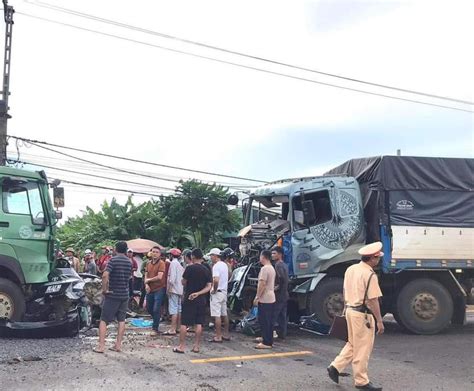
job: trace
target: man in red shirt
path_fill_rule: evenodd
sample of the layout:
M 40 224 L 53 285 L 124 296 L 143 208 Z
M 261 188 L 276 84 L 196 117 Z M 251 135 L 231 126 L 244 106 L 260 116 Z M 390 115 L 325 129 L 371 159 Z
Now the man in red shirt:
M 102 250 L 102 254 L 99 258 L 98 262 L 97 263 L 98 270 L 98 274 L 101 275 L 103 274 L 107 267 L 108 262 L 111 258 L 109 247 L 103 245 Z
M 161 249 L 158 247 L 153 247 L 151 251 L 151 260 L 147 263 L 146 267 L 144 283 L 147 294 L 146 297 L 146 302 L 147 310 L 153 319 L 152 336 L 156 336 L 159 335 L 159 326 L 161 315 L 161 308 L 166 291 L 166 286 L 165 271 L 166 267 L 165 262 L 161 260 Z

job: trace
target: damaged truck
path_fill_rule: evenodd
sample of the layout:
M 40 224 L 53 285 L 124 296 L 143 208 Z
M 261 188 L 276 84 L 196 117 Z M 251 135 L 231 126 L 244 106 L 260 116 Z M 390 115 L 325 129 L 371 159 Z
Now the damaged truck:
M 382 241 L 384 256 L 377 271 L 383 292 L 382 307 L 384 314 L 391 313 L 402 329 L 418 334 L 436 334 L 452 324 L 464 324 L 467 303 L 472 303 L 472 291 L 474 275 L 474 159 L 384 156 L 351 160 L 331 170 L 323 176 L 282 180 L 264 185 L 254 190 L 244 204 L 245 226 L 240 233 L 241 265 L 233 273 L 229 298 L 232 307 L 238 311 L 250 308 L 255 295 L 259 268 L 259 252 L 279 244 L 285 249 L 285 260 L 290 272 L 290 291 L 289 314 L 313 315 L 323 324 L 330 324 L 334 316 L 343 310 L 343 278 L 347 267 L 359 261 L 358 250 L 368 242 Z
M 62 213 L 53 208 L 49 192 L 50 185 L 44 172 L 34 172 L 0 166 L 1 205 L 0 210 L 0 336 L 44 336 L 75 335 L 81 327 L 90 325 L 92 311 L 84 292 L 84 286 L 90 276 L 79 276 L 70 266 L 66 259 L 56 259 L 55 227 Z

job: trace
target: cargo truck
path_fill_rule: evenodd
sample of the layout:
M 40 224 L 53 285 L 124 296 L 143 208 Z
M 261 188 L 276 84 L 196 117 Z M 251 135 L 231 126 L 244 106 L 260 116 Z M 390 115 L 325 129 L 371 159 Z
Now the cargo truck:
M 321 323 L 330 324 L 334 316 L 342 312 L 344 305 L 342 286 L 346 268 L 359 261 L 358 249 L 367 243 L 381 240 L 385 254 L 377 271 L 383 292 L 382 307 L 384 313 L 391 313 L 403 329 L 418 334 L 435 334 L 452 324 L 464 324 L 466 313 L 466 304 L 472 301 L 472 290 L 474 275 L 474 159 L 383 156 L 351 160 L 329 171 L 323 176 L 282 180 L 264 185 L 254 190 L 243 205 L 246 212 L 244 227 L 240 233 L 241 266 L 234 271 L 231 281 L 230 302 L 235 309 L 248 309 L 255 295 L 259 268 L 258 257 L 260 251 L 280 244 L 285 250 L 285 260 L 290 272 L 290 310 L 303 314 L 313 314 Z

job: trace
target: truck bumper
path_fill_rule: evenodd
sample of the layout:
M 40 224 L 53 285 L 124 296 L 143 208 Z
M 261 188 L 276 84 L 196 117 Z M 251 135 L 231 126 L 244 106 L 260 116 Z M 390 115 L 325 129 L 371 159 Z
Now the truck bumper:
M 77 335 L 79 328 L 79 324 L 80 320 L 78 310 L 76 308 L 68 313 L 64 318 L 60 320 L 39 322 L 12 322 L 4 320 L 0 320 L 0 337 L 15 338 L 48 338 L 69 337 Z

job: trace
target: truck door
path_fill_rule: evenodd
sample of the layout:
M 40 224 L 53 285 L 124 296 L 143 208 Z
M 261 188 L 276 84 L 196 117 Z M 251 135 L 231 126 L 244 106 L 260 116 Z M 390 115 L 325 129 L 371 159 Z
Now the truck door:
M 40 187 L 38 181 L 27 179 L 14 179 L 6 177 L 1 183 L 1 201 L 2 205 L 0 209 L 0 250 L 14 256 L 19 262 L 24 274 L 26 283 L 41 283 L 47 281 L 47 277 L 50 270 L 49 253 L 50 225 L 48 223 L 49 216 L 45 213 Z
M 294 225 L 294 232 L 292 238 L 295 272 L 300 275 L 318 272 L 323 262 L 330 260 L 342 253 L 353 243 L 363 241 L 363 231 L 362 208 L 355 188 L 342 188 L 330 187 L 304 193 L 304 200 L 312 202 L 315 214 L 313 221 L 303 221 L 303 209 L 301 193 L 296 193 L 292 200 Z
M 314 191 L 309 191 L 304 193 L 304 201 L 312 201 L 315 213 L 314 221 L 304 222 L 302 199 L 301 193 L 296 193 L 292 199 L 293 229 L 292 241 L 293 255 L 294 271 L 296 275 L 301 275 L 314 273 L 321 258 L 327 258 L 328 249 L 322 245 L 315 234 L 319 228 L 332 220 L 332 210 L 329 190 L 325 189 Z

